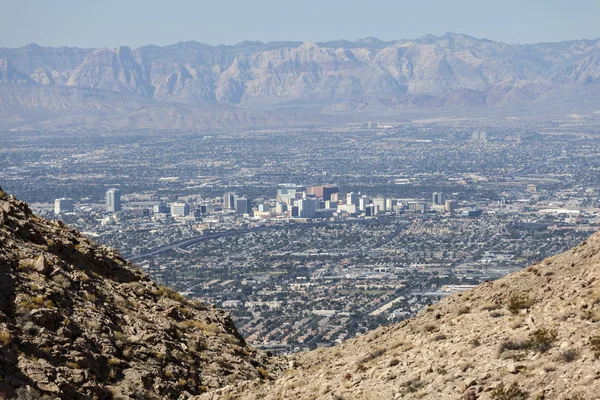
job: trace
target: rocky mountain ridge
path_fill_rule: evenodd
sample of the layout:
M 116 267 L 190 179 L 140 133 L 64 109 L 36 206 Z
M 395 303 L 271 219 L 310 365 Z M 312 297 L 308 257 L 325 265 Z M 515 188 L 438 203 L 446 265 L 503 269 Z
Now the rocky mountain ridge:
M 169 289 L 155 285 L 146 275 L 126 261 L 112 249 L 98 245 L 62 223 L 45 221 L 33 215 L 26 204 L 8 196 L 0 190 L 0 398 L 12 398 L 17 393 L 41 393 L 52 399 L 183 399 L 241 380 L 263 380 L 278 374 L 279 363 L 247 345 L 236 329 L 232 321 L 224 312 L 186 299 Z
M 439 37 L 428 35 L 417 39 L 386 42 L 371 37 L 353 42 L 343 40 L 321 43 L 283 42 L 244 42 L 234 46 L 212 46 L 197 42 L 185 42 L 163 47 L 146 46 L 135 49 L 124 46 L 113 49 L 48 48 L 32 45 L 16 49 L 0 48 L 0 99 L 0 109 L 12 108 L 13 112 L 23 113 L 25 122 L 41 112 L 59 113 L 76 109 L 79 113 L 96 111 L 102 104 L 72 106 L 70 101 L 52 100 L 62 106 L 55 110 L 33 106 L 28 97 L 9 95 L 16 85 L 36 87 L 26 92 L 35 98 L 40 90 L 59 99 L 70 98 L 71 92 L 83 88 L 94 89 L 97 96 L 107 98 L 119 92 L 131 104 L 110 113 L 124 119 L 140 107 L 162 107 L 163 112 L 171 112 L 182 104 L 193 108 L 224 104 L 254 110 L 258 107 L 305 109 L 309 104 L 312 113 L 330 115 L 346 115 L 354 113 L 400 112 L 407 109 L 493 109 L 528 105 L 541 107 L 556 98 L 560 91 L 562 104 L 574 103 L 580 91 L 593 92 L 593 98 L 600 101 L 600 39 L 526 45 L 508 44 L 451 33 Z M 598 111 L 600 105 L 594 101 L 589 111 Z

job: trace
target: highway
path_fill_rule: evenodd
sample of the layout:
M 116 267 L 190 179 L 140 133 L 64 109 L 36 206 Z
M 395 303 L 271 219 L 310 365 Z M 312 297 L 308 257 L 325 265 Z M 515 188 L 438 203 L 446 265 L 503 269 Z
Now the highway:
M 271 226 L 264 226 L 219 232 L 196 236 L 165 245 L 159 247 L 144 253 L 135 255 L 131 255 L 126 258 L 133 262 L 137 262 L 172 250 L 183 253 L 189 253 L 186 248 L 206 240 L 208 240 L 254 232 L 274 229 L 281 229 L 290 227 L 290 225 L 273 225 Z M 363 223 L 369 222 L 371 220 L 353 220 L 351 221 L 323 221 L 312 223 L 306 223 L 298 224 L 299 227 L 310 227 L 329 224 Z

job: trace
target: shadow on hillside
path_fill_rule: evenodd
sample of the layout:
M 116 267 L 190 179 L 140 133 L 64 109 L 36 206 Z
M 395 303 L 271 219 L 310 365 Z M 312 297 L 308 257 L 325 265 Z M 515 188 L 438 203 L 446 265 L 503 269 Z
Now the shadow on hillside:
M 15 312 L 14 303 L 16 294 L 14 278 L 12 277 L 11 270 L 17 267 L 8 262 L 0 261 L 0 311 L 8 317 L 10 318 L 14 317 Z

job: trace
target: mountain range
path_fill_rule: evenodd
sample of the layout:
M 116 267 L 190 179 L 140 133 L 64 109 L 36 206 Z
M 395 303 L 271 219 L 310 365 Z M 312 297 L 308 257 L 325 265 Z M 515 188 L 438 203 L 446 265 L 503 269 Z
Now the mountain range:
M 429 35 L 413 40 L 384 41 L 368 38 L 352 42 L 343 40 L 319 43 L 287 42 L 244 42 L 231 46 L 213 46 L 197 42 L 184 42 L 162 47 L 151 45 L 134 49 L 124 46 L 115 49 L 53 48 L 32 44 L 16 49 L 0 48 L 0 115 L 3 121 L 0 129 L 39 129 L 57 127 L 137 127 L 182 128 L 291 124 L 309 121 L 329 121 L 354 115 L 396 115 L 408 110 L 507 110 L 511 112 L 528 109 L 538 112 L 597 112 L 600 108 L 600 39 L 536 44 L 506 44 L 449 32 L 441 37 Z

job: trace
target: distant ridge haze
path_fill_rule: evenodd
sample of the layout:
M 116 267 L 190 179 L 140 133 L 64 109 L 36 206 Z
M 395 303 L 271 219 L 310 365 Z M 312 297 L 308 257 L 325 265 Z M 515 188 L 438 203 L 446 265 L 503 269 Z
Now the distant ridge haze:
M 501 43 L 460 34 L 448 33 L 442 36 L 427 35 L 413 40 L 383 41 L 373 37 L 351 41 L 342 40 L 317 43 L 245 41 L 231 46 L 224 45 L 214 46 L 192 41 L 163 46 L 150 45 L 132 49 L 128 47 L 89 49 L 70 47 L 43 47 L 33 44 L 14 49 L 0 48 L 0 116 L 5 115 L 1 128 L 22 129 L 44 128 L 78 124 L 84 115 L 88 124 L 96 120 L 114 127 L 137 124 L 152 126 L 151 117 L 164 127 L 197 128 L 211 120 L 210 113 L 214 111 L 214 121 L 218 121 L 225 111 L 230 124 L 271 124 L 274 120 L 291 120 L 263 111 L 292 107 L 299 112 L 317 106 L 320 117 L 356 114 L 401 113 L 407 110 L 472 109 L 484 110 L 527 107 L 537 109 L 582 107 L 582 112 L 600 111 L 600 39 L 526 45 Z

